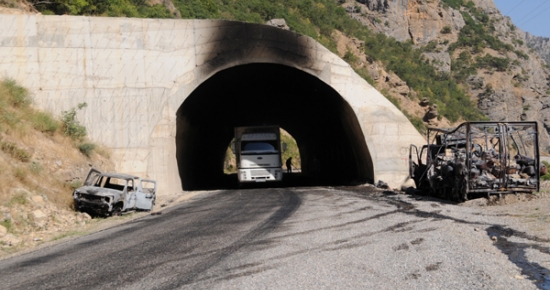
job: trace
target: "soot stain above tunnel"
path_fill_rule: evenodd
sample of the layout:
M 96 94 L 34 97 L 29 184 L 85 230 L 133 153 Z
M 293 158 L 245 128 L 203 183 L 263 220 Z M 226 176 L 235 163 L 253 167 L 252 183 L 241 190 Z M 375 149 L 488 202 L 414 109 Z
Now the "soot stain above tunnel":
M 325 166 L 321 168 L 324 181 L 337 184 L 360 180 L 365 181 L 372 177 L 372 164 L 362 132 L 353 111 L 340 95 L 331 87 L 312 75 L 291 67 L 275 64 L 248 64 L 220 71 L 200 85 L 184 102 L 177 113 L 177 134 L 176 139 L 178 166 L 183 189 L 226 188 L 228 183 L 223 173 L 223 164 L 227 147 L 233 136 L 233 128 L 238 126 L 279 125 L 291 134 L 299 145 L 303 163 L 304 174 L 308 173 L 310 162 L 315 155 Z
M 310 49 L 311 43 L 315 41 L 309 37 L 289 31 L 266 25 L 231 21 L 218 21 L 226 25 L 220 25 L 214 35 L 210 36 L 211 42 L 210 51 L 203 51 L 204 55 L 208 55 L 204 64 L 199 67 L 201 74 L 206 75 L 228 65 L 239 59 L 246 59 L 248 55 L 268 55 L 272 59 L 284 60 L 298 67 L 306 67 L 313 61 L 315 50 Z

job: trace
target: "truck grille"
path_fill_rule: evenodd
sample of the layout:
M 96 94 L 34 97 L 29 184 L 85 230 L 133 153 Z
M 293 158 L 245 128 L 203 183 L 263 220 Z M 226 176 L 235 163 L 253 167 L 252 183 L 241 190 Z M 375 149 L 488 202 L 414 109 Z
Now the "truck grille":
M 267 170 L 263 169 L 258 169 L 260 170 L 251 170 L 250 173 L 251 171 L 251 175 L 252 177 L 263 176 L 269 176 L 270 174 L 271 173 Z

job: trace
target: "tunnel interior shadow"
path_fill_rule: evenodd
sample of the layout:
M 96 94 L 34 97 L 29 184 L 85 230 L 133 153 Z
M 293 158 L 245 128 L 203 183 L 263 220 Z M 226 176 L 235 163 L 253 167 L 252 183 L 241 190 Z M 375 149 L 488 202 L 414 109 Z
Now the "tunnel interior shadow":
M 237 186 L 237 176 L 224 174 L 223 167 L 227 145 L 233 137 L 235 126 L 279 125 L 289 132 L 299 145 L 302 167 L 302 172 L 298 174 L 287 174 L 279 184 L 267 183 L 262 186 L 349 185 L 373 181 L 373 171 L 372 160 L 359 124 L 355 114 L 347 102 L 332 88 L 317 78 L 298 69 L 276 64 L 248 64 L 227 69 L 219 72 L 201 84 L 183 103 L 177 113 L 176 156 L 183 190 L 195 190 L 233 188 Z M 317 166 L 314 166 L 314 158 L 318 159 Z

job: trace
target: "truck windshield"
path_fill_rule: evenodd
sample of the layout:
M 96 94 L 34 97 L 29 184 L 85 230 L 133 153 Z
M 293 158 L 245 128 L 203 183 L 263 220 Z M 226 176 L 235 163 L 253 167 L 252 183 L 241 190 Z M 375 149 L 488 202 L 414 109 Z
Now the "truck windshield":
M 277 152 L 276 145 L 276 141 L 253 141 L 251 142 L 242 142 L 242 149 L 241 153 L 244 154 L 248 154 L 269 153 L 275 153 Z

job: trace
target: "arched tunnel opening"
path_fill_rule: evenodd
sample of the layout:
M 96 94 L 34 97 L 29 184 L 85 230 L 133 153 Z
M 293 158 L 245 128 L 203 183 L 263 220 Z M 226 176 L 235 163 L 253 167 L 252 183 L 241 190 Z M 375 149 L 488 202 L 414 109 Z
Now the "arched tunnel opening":
M 282 183 L 269 183 L 273 186 L 346 185 L 372 182 L 374 174 L 372 160 L 357 118 L 348 103 L 331 87 L 317 78 L 296 68 L 275 64 L 248 64 L 234 67 L 218 72 L 196 88 L 183 103 L 177 113 L 176 157 L 183 190 L 196 190 L 233 188 L 237 186 L 237 177 L 225 174 L 223 169 L 227 147 L 234 136 L 234 127 L 245 126 L 278 125 L 294 137 L 299 147 L 301 162 L 301 174 L 292 178 L 283 178 Z

